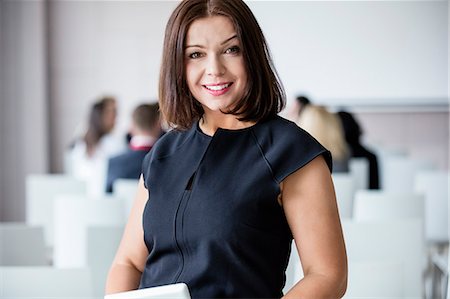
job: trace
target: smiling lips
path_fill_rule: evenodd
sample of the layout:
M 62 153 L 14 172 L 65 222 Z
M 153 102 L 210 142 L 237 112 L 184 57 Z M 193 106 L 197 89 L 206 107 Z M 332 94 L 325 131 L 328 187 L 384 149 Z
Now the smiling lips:
M 229 82 L 227 83 L 223 83 L 213 84 L 203 85 L 207 92 L 214 96 L 219 96 L 225 94 L 230 88 L 233 83 L 234 82 Z

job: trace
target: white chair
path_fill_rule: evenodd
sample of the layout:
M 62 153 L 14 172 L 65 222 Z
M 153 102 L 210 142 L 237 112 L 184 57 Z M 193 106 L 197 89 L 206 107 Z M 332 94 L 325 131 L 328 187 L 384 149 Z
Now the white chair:
M 95 296 L 100 298 L 104 293 L 107 275 L 112 263 L 123 233 L 124 227 L 122 226 L 89 226 L 87 229 L 87 266 L 91 269 L 93 292 Z
M 46 245 L 50 248 L 53 244 L 53 203 L 56 196 L 62 194 L 86 194 L 86 185 L 85 183 L 70 176 L 54 174 L 40 174 L 38 175 L 28 175 L 26 178 L 26 223 L 30 225 L 38 226 L 40 225 L 44 227 L 44 234 Z
M 449 202 L 449 194 L 450 176 L 449 172 L 439 171 L 422 171 L 416 174 L 414 186 L 415 190 L 424 194 L 425 196 L 425 234 L 428 242 L 433 243 L 447 243 L 449 240 Z
M 422 271 L 425 257 L 424 252 L 424 244 L 422 222 L 418 219 L 405 219 L 394 221 L 372 222 L 359 222 L 343 219 L 342 222 L 344 235 L 349 263 L 362 262 L 396 262 L 401 263 L 404 269 L 403 294 L 405 298 L 422 298 L 423 290 Z
M 416 218 L 424 220 L 424 198 L 423 194 L 411 193 L 392 193 L 376 190 L 360 190 L 355 193 L 354 211 L 353 215 L 355 220 L 360 221 L 374 221 L 393 220 L 409 218 Z
M 405 298 L 403 292 L 404 268 L 401 262 L 387 262 L 379 261 L 377 262 L 357 262 L 349 263 L 348 268 L 348 282 L 346 294 L 343 298 L 348 299 L 359 298 Z
M 408 157 L 388 157 L 385 161 L 382 188 L 383 191 L 392 192 L 414 192 L 414 180 L 415 176 L 419 171 L 428 170 L 432 170 L 436 167 L 429 161 L 413 159 Z
M 354 177 L 349 173 L 333 173 L 332 177 L 335 189 L 336 196 L 339 212 L 341 218 L 352 218 L 353 205 L 354 191 Z
M 372 144 L 371 143 L 370 148 L 375 151 L 377 157 L 378 167 L 379 178 L 380 188 L 383 189 L 385 188 L 384 183 L 387 179 L 385 175 L 386 171 L 386 166 L 385 168 L 386 162 L 387 160 L 392 157 L 406 157 L 407 155 L 407 151 L 406 149 L 394 148 L 389 148 L 382 146 L 378 144 Z
M 0 223 L 0 266 L 39 266 L 48 265 L 46 254 L 46 249 L 45 245 L 43 228 L 40 226 L 29 226 L 24 223 Z
M 91 275 L 89 269 L 58 269 L 51 267 L 0 267 L 1 279 L 1 298 L 9 298 L 13 299 L 20 298 L 92 298 L 91 284 L 90 279 Z
M 118 179 L 114 181 L 113 186 L 113 195 L 123 199 L 125 200 L 125 216 L 127 220 L 130 213 L 137 193 L 138 187 L 138 182 L 140 181 L 133 179 Z
M 351 158 L 349 161 L 349 169 L 351 174 L 353 175 L 355 187 L 354 185 L 355 192 L 357 190 L 363 190 L 368 189 L 369 183 L 369 161 L 365 158 Z
M 63 268 L 78 267 L 85 267 L 87 264 L 86 252 L 87 236 L 87 227 L 96 225 L 101 226 L 123 226 L 125 222 L 123 210 L 123 200 L 111 197 L 110 198 L 90 199 L 86 197 L 74 196 L 58 196 L 55 201 L 54 215 L 55 227 L 55 234 L 53 260 L 55 267 Z

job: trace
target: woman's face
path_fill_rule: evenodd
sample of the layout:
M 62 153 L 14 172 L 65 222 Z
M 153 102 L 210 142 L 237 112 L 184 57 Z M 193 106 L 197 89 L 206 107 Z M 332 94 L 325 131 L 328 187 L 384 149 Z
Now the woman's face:
M 244 96 L 247 82 L 247 74 L 240 41 L 232 23 L 227 17 L 219 16 L 214 16 L 196 20 L 189 27 L 186 38 L 185 56 L 186 78 L 189 89 L 196 100 L 200 102 L 206 113 L 224 111 L 233 107 L 233 104 Z

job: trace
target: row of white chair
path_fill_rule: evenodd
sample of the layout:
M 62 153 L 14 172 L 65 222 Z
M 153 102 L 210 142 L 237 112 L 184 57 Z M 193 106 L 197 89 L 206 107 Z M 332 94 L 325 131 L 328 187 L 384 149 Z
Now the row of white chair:
M 421 217 L 424 221 L 426 239 L 430 243 L 448 243 L 449 239 L 449 218 L 448 214 L 449 208 L 448 200 L 449 196 L 449 188 L 450 176 L 448 172 L 440 171 L 423 171 L 416 174 L 413 189 L 409 191 L 362 190 L 355 190 L 354 185 L 354 181 L 351 175 L 339 173 L 333 174 L 333 178 L 338 206 L 341 218 L 348 219 L 366 219 L 384 217 L 393 218 L 408 214 L 415 217 Z
M 46 259 L 42 228 L 28 226 L 24 223 L 0 223 L 1 260 L 0 267 L 32 267 L 36 270 L 43 269 L 49 272 L 51 276 L 53 272 L 49 269 L 90 269 L 89 278 L 91 291 L 96 295 L 103 295 L 107 274 L 112 262 L 123 232 L 123 226 L 90 226 L 86 227 L 86 241 L 73 239 L 70 244 L 73 248 L 64 247 L 67 251 L 60 255 L 58 260 L 61 265 L 53 265 L 53 268 L 48 268 L 52 266 Z M 77 263 L 68 264 L 68 260 L 71 256 Z M 19 270 L 13 273 L 21 273 Z M 36 267 L 38 266 L 49 266 L 47 267 Z
M 349 264 L 349 275 L 347 292 L 345 298 L 422 298 L 424 290 L 423 279 L 423 270 L 425 255 L 422 222 L 418 219 L 405 219 L 393 221 L 359 222 L 352 220 L 343 220 L 342 223 Z M 290 260 L 288 265 L 286 281 L 285 292 L 291 288 L 295 282 L 303 277 L 301 262 L 293 242 Z
M 87 197 L 86 187 L 86 183 L 71 176 L 59 174 L 41 174 L 37 175 L 28 175 L 26 179 L 26 223 L 33 226 L 43 226 L 45 241 L 47 247 L 52 248 L 54 239 L 54 216 L 55 201 L 58 196 L 72 196 Z M 138 180 L 119 179 L 114 184 L 114 191 L 113 196 L 120 198 L 124 201 L 123 208 L 125 217 L 127 217 L 131 209 L 132 203 L 137 190 Z M 105 196 L 101 198 L 110 198 L 110 196 Z

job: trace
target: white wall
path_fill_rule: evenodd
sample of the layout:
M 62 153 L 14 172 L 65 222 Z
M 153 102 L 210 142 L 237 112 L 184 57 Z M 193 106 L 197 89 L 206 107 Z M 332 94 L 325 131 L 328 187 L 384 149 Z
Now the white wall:
M 448 15 L 448 1 L 266 1 L 249 2 L 265 33 L 274 56 L 276 64 L 289 96 L 294 96 L 300 91 L 306 92 L 323 103 L 331 105 L 374 104 L 414 104 L 423 102 L 424 98 L 434 102 L 445 103 L 447 98 Z

